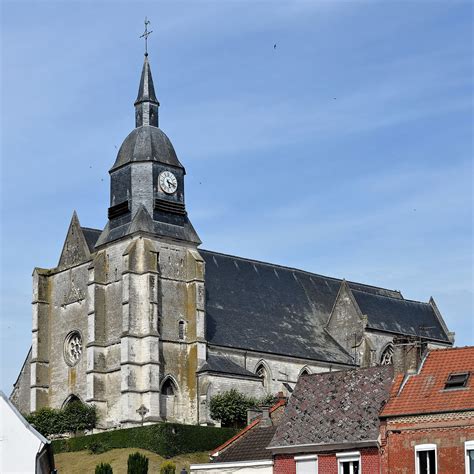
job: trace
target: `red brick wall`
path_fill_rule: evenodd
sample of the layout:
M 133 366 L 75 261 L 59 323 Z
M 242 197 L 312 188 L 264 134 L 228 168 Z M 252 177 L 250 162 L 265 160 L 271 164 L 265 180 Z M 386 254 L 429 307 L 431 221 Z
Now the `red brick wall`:
M 296 467 L 294 459 L 294 455 L 276 455 L 274 461 L 273 474 L 296 474 Z
M 361 454 L 362 474 L 380 474 L 380 460 L 377 448 L 365 448 L 358 450 Z M 296 455 L 276 455 L 274 459 L 274 474 L 296 474 L 296 464 L 293 457 Z M 318 468 L 319 474 L 338 474 L 337 469 L 337 458 L 335 453 L 329 454 L 318 454 Z M 309 452 L 307 453 L 299 453 L 302 454 L 314 454 Z
M 465 474 L 465 451 L 464 442 L 468 440 L 474 440 L 474 425 L 467 426 L 462 423 L 453 421 L 451 426 L 430 428 L 428 424 L 389 423 L 385 446 L 383 446 L 381 460 L 383 473 L 398 474 L 415 474 L 415 446 L 421 444 L 437 444 L 438 473 Z M 401 433 L 391 431 L 400 429 Z
M 330 455 L 319 455 L 318 458 L 318 467 L 319 473 L 332 473 L 337 474 L 337 460 L 336 455 L 332 454 Z

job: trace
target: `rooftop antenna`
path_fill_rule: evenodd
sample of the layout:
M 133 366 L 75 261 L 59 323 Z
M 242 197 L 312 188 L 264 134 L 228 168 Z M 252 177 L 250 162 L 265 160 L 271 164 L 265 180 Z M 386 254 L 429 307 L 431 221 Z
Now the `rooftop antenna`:
M 145 23 L 145 28 L 144 33 L 139 37 L 145 39 L 145 56 L 148 56 L 147 45 L 148 36 L 154 31 L 150 30 L 152 31 L 148 31 L 148 26 L 151 22 L 145 16 L 144 25 Z

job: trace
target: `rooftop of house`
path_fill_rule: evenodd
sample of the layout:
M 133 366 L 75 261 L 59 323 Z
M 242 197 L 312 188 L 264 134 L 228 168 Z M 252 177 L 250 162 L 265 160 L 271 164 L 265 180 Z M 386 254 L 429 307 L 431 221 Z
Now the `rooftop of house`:
M 364 369 L 356 369 L 301 376 L 290 399 L 282 421 L 279 425 L 269 447 L 278 450 L 304 445 L 312 446 L 312 452 L 323 451 L 342 445 L 349 447 L 365 444 L 366 445 L 376 444 L 379 433 L 379 412 L 388 399 L 393 378 L 393 366 L 380 366 Z
M 282 417 L 283 411 L 286 404 L 286 400 L 280 400 L 269 409 L 270 425 L 266 425 L 262 419 L 261 415 L 256 418 L 246 427 L 225 443 L 217 448 L 211 455 L 213 463 L 270 460 L 272 459 L 272 452 L 266 449 L 270 442 Z
M 440 349 L 430 351 L 424 360 L 418 373 L 406 376 L 401 375 L 396 378 L 389 401 L 384 408 L 381 414 L 382 417 L 393 417 L 397 416 L 474 410 L 474 346 L 468 347 Z

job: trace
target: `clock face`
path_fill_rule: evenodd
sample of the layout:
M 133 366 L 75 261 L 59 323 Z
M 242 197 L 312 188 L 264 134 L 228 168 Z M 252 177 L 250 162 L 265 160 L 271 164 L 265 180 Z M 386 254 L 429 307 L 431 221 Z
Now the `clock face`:
M 168 194 L 172 194 L 176 191 L 178 186 L 177 179 L 173 173 L 169 171 L 164 171 L 159 174 L 159 175 L 158 179 L 160 187 L 164 192 Z

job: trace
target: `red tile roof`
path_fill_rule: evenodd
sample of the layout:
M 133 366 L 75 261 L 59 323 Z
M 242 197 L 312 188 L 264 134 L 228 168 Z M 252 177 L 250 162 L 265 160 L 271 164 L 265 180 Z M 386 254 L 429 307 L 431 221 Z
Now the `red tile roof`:
M 474 347 L 463 347 L 434 350 L 429 352 L 418 374 L 409 375 L 402 384 L 399 378 L 395 380 L 390 399 L 382 411 L 381 417 L 402 416 L 400 415 L 433 413 L 474 410 Z M 445 384 L 450 374 L 470 372 L 466 387 L 462 388 L 444 390 Z

